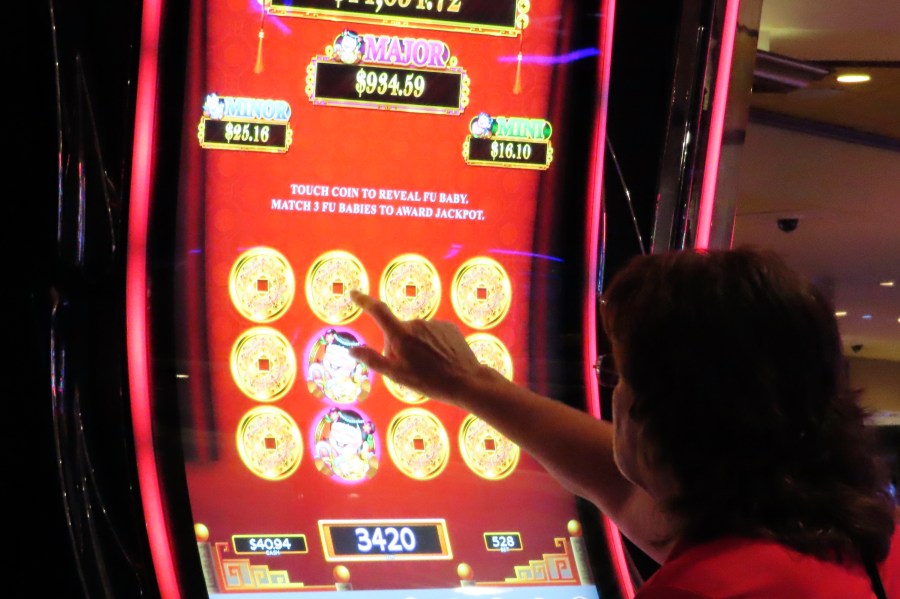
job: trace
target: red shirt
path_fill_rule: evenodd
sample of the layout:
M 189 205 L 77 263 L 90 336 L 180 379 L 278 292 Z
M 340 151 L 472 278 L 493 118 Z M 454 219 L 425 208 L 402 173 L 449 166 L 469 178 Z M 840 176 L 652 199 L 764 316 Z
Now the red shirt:
M 758 539 L 727 538 L 692 547 L 676 549 L 661 568 L 641 587 L 634 599 L 870 599 L 875 597 L 870 580 L 863 566 L 858 563 L 835 563 L 797 552 L 773 541 Z M 895 531 L 888 559 L 878 566 L 888 599 L 900 599 L 900 525 Z

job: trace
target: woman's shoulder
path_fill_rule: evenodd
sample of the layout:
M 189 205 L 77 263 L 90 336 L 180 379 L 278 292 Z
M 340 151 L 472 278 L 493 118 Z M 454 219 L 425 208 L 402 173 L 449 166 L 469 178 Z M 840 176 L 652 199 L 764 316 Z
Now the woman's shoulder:
M 856 563 L 838 563 L 803 554 L 774 541 L 766 539 L 725 538 L 689 546 L 677 546 L 665 563 L 641 588 L 636 599 L 723 599 L 731 597 L 754 597 L 769 599 L 795 599 L 799 597 L 816 597 L 820 599 L 842 599 L 853 596 L 866 596 L 871 586 L 863 565 Z
M 900 597 L 900 526 L 896 523 L 890 549 L 887 558 L 879 567 L 881 578 L 888 597 Z M 900 513 L 900 507 L 897 512 Z

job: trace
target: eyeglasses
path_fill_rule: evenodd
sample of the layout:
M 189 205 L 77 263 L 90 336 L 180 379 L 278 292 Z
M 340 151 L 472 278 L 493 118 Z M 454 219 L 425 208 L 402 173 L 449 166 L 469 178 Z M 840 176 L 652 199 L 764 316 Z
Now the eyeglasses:
M 618 384 L 620 376 L 614 360 L 613 354 L 600 354 L 594 367 L 596 372 L 598 382 L 601 388 L 613 388 Z

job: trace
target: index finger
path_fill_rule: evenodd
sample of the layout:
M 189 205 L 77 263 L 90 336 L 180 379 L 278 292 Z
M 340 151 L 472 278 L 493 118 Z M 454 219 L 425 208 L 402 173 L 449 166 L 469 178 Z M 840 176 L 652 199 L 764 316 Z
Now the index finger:
M 391 311 L 385 303 L 355 289 L 350 291 L 350 296 L 353 301 L 372 317 L 383 331 L 389 335 L 398 335 L 401 331 L 401 322 Z

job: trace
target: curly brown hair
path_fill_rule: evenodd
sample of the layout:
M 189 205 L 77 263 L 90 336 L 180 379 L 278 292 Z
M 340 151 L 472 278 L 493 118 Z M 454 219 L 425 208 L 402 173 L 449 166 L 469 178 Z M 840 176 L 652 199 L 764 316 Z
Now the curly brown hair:
M 681 525 L 676 537 L 695 542 L 730 535 L 772 538 L 799 551 L 833 560 L 861 554 L 880 560 L 886 556 L 894 526 L 894 506 L 885 469 L 876 461 L 872 437 L 856 394 L 849 390 L 839 331 L 831 305 L 817 288 L 787 266 L 775 253 L 749 248 L 721 251 L 680 251 L 635 258 L 614 278 L 601 307 L 605 331 L 618 351 L 620 372 L 635 392 L 630 417 L 643 426 L 643 456 L 649 464 L 673 475 L 679 489 L 663 503 Z

